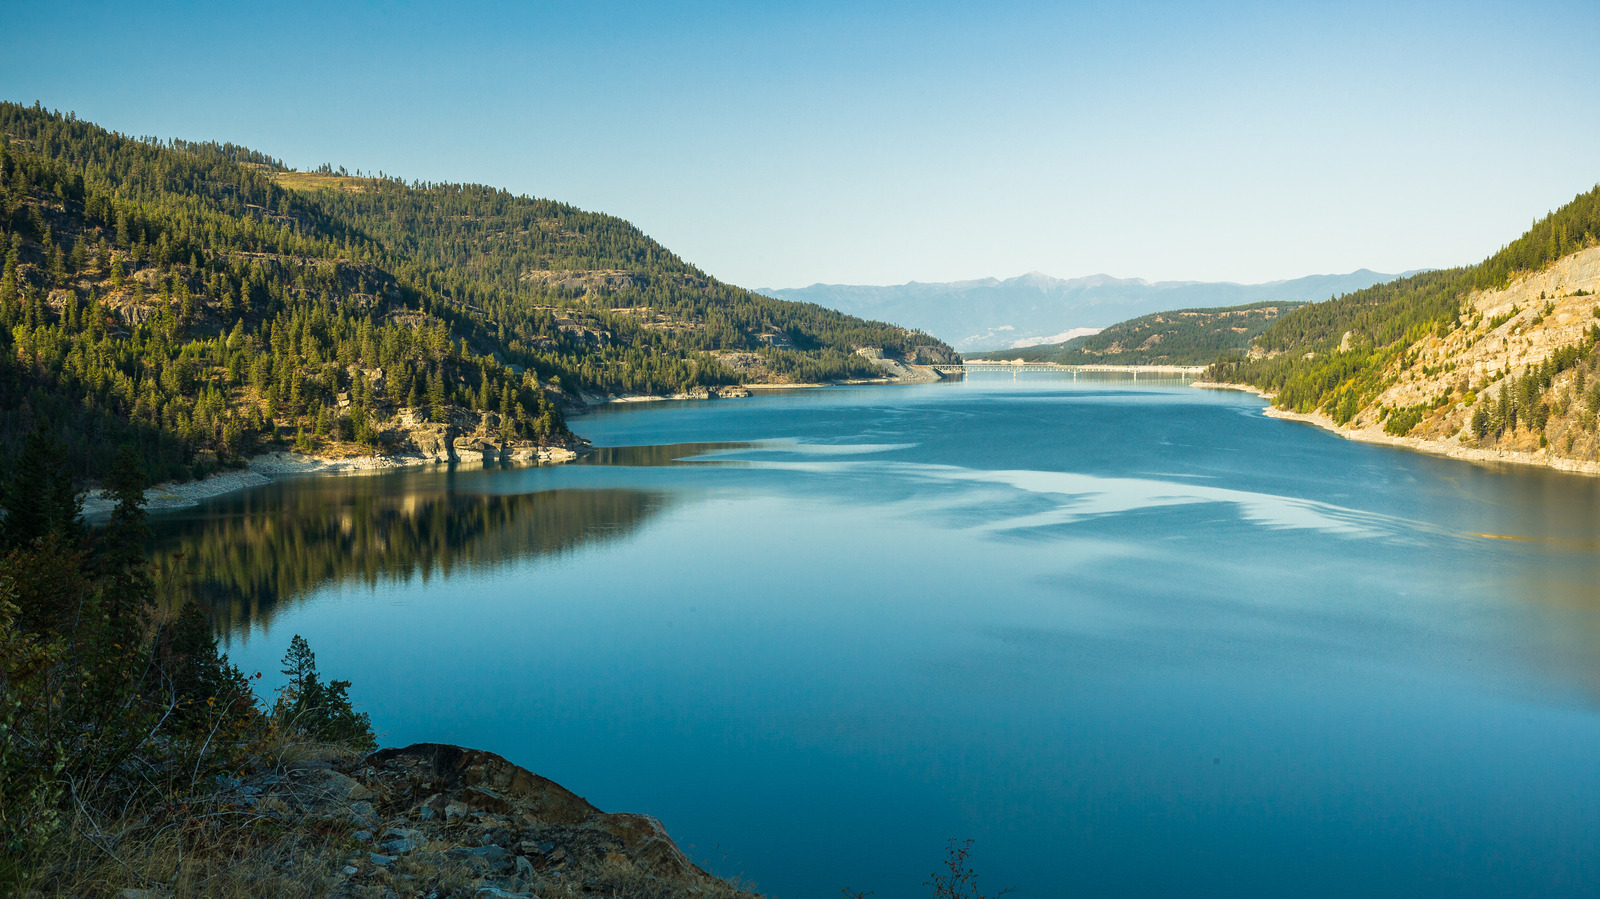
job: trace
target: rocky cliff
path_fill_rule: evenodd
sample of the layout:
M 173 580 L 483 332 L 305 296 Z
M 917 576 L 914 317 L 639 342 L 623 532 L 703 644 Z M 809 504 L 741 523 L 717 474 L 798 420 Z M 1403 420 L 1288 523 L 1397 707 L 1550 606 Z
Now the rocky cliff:
M 357 756 L 335 749 L 313 749 L 297 759 L 224 784 L 214 799 L 220 809 L 248 812 L 276 835 L 254 853 L 255 877 L 267 896 L 291 888 L 296 894 L 387 899 L 482 897 L 489 899 L 548 899 L 560 896 L 638 897 L 699 896 L 709 899 L 754 899 L 755 895 L 704 871 L 681 851 L 658 820 L 647 815 L 603 812 L 567 789 L 492 753 L 443 744 L 424 743 Z M 159 889 L 131 888 L 122 894 L 131 899 L 154 899 L 168 895 Z M 299 852 L 276 851 L 284 844 L 298 845 Z
M 1505 461 L 1600 474 L 1600 432 L 1596 421 L 1600 406 L 1600 355 L 1594 352 L 1600 337 L 1600 247 L 1590 247 L 1562 257 L 1540 271 L 1522 274 L 1501 289 L 1473 291 L 1463 300 L 1457 326 L 1421 337 L 1381 373 L 1382 387 L 1341 426 L 1324 412 L 1298 413 L 1274 410 L 1275 416 L 1308 421 L 1356 439 L 1398 445 L 1479 461 Z M 1338 352 L 1350 351 L 1348 333 Z
M 413 457 L 417 461 L 448 462 L 500 462 L 523 461 L 557 462 L 572 460 L 586 443 L 575 438 L 541 442 L 505 436 L 498 414 L 449 407 L 445 421 L 429 421 L 421 409 L 401 408 L 381 436 L 383 442 L 394 448 L 393 457 Z

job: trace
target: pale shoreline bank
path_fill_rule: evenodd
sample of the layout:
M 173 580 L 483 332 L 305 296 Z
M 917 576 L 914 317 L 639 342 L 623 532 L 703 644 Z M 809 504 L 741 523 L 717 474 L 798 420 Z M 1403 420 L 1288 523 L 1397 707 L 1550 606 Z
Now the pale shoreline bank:
M 1379 425 L 1353 430 L 1340 427 L 1330 418 L 1320 413 L 1300 413 L 1279 409 L 1270 405 L 1273 395 L 1247 385 L 1197 381 L 1191 386 L 1203 389 L 1234 390 L 1251 393 L 1269 402 L 1262 414 L 1271 418 L 1308 424 L 1330 432 L 1342 438 L 1361 442 L 1398 448 L 1479 464 L 1510 464 L 1537 467 L 1577 474 L 1600 476 L 1600 462 L 1569 459 L 1550 454 L 1544 450 L 1529 452 L 1481 449 L 1462 445 L 1456 441 L 1394 436 L 1384 432 Z
M 152 512 L 192 507 L 203 501 L 237 491 L 264 485 L 282 477 L 312 474 L 346 474 L 438 465 L 470 465 L 475 463 L 446 462 L 418 455 L 404 454 L 374 455 L 333 458 L 319 457 L 287 451 L 275 451 L 251 457 L 244 468 L 219 472 L 198 480 L 183 483 L 163 482 L 145 490 L 146 508 Z M 86 517 L 93 518 L 109 514 L 116 503 L 101 488 L 87 490 L 81 510 Z M 562 447 L 541 447 L 533 459 L 515 464 L 531 466 L 557 464 L 577 458 L 578 452 Z

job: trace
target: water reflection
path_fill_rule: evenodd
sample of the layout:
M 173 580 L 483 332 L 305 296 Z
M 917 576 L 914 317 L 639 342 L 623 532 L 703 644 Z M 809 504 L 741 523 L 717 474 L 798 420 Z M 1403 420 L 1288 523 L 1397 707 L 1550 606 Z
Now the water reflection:
M 164 582 L 187 584 L 200 601 L 210 604 L 218 631 L 226 636 L 254 627 L 269 627 L 275 614 L 319 588 L 341 582 L 404 582 L 505 565 L 524 559 L 561 554 L 589 544 L 626 537 L 666 505 L 666 494 L 636 489 L 558 489 L 516 494 L 482 494 L 456 489 L 448 477 L 390 477 L 339 477 L 281 482 L 210 506 L 189 515 L 163 516 L 155 554 Z
M 597 447 L 580 459 L 580 464 L 631 467 L 662 467 L 676 465 L 693 464 L 696 457 L 711 453 L 751 448 L 752 444 L 745 442 L 701 442 L 697 443 L 678 443 L 665 445 Z

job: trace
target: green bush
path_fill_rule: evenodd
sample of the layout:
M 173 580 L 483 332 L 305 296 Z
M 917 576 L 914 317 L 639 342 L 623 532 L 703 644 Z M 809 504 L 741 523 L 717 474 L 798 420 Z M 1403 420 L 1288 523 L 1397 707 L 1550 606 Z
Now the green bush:
M 1404 436 L 1410 433 L 1423 419 L 1423 407 L 1408 407 L 1395 410 L 1390 414 L 1385 422 L 1384 428 L 1385 432 L 1393 436 Z

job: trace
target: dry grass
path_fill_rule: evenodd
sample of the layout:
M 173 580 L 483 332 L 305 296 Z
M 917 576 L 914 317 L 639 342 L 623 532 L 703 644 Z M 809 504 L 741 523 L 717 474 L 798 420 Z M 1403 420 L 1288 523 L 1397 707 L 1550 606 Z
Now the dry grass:
M 94 810 L 116 807 L 112 802 L 76 802 L 62 829 L 37 861 L 37 874 L 26 897 L 117 897 L 126 889 L 147 889 L 164 899 L 325 896 L 356 844 L 348 827 L 325 821 L 309 827 L 288 827 L 266 809 L 253 808 L 209 779 L 178 778 L 166 786 L 167 800 L 153 807 L 108 814 Z M 301 762 L 342 760 L 356 754 L 348 748 L 297 740 L 273 730 L 244 766 L 256 772 L 282 772 Z
M 293 190 L 334 190 L 346 192 L 363 192 L 370 188 L 373 179 L 361 177 L 307 172 L 280 172 L 274 174 L 274 181 L 285 188 Z
M 268 896 L 311 897 L 327 895 L 353 842 L 347 833 L 286 830 L 266 816 L 204 804 L 184 805 L 164 812 L 109 822 L 81 813 L 68 823 L 62 838 L 52 844 L 43 860 L 43 874 L 27 895 L 33 897 L 116 897 L 128 888 L 150 890 L 161 896 L 227 899 Z

